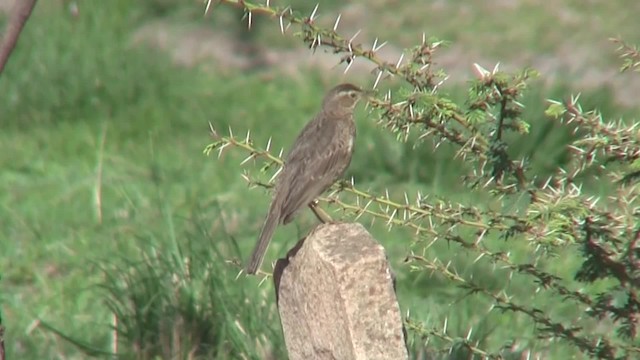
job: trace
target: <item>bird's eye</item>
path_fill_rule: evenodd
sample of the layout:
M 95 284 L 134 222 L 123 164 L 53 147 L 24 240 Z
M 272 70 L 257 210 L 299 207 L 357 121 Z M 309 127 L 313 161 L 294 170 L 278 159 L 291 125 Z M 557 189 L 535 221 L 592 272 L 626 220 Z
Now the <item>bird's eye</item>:
M 353 92 L 349 92 L 349 96 L 354 99 L 357 98 L 357 93 Z

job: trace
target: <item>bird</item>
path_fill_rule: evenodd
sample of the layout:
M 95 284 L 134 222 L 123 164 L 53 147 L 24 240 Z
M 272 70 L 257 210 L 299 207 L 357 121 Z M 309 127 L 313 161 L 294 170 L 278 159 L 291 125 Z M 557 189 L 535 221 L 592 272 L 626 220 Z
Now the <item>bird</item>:
M 349 83 L 343 83 L 332 88 L 325 96 L 320 110 L 310 122 L 300 132 L 285 159 L 283 168 L 276 180 L 274 194 L 257 242 L 246 268 L 246 274 L 255 274 L 261 265 L 269 243 L 277 226 L 281 224 L 285 225 L 292 221 L 295 215 L 304 207 L 310 204 L 344 174 L 351 162 L 356 134 L 356 127 L 353 115 L 357 103 L 367 93 L 357 86 Z

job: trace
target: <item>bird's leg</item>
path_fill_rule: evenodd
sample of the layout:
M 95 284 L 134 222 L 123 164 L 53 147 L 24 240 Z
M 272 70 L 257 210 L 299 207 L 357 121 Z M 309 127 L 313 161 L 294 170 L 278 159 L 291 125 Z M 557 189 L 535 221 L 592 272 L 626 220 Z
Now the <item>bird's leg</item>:
M 329 223 L 333 221 L 329 215 L 318 206 L 318 202 L 319 201 L 315 200 L 308 204 L 309 208 L 310 208 L 321 223 Z

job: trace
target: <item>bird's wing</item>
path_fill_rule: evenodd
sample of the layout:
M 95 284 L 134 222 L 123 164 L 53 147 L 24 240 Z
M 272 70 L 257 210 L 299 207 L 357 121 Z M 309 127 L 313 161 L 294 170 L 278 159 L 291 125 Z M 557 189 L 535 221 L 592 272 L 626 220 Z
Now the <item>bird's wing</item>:
M 342 175 L 350 163 L 351 153 L 348 144 L 338 143 L 331 141 L 336 134 L 330 133 L 318 134 L 311 134 L 316 141 L 312 140 L 301 143 L 297 141 L 293 148 L 282 175 L 282 197 L 281 218 L 285 224 L 291 221 L 296 212 L 320 195 Z M 323 127 L 323 132 L 329 129 Z

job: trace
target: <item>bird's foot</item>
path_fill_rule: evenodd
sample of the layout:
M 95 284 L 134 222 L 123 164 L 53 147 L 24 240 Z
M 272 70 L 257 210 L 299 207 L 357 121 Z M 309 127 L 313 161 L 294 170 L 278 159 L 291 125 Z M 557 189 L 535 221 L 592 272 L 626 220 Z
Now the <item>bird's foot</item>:
M 308 205 L 318 219 L 321 223 L 330 223 L 334 222 L 330 216 L 324 211 L 319 207 L 318 202 L 319 201 L 315 200 Z

